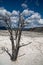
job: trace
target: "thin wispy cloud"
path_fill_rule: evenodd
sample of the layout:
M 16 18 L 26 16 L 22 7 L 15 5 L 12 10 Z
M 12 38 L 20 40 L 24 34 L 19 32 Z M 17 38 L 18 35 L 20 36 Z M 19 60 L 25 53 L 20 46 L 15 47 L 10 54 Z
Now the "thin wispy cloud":
M 20 5 L 24 8 L 28 8 L 27 4 L 23 3 Z

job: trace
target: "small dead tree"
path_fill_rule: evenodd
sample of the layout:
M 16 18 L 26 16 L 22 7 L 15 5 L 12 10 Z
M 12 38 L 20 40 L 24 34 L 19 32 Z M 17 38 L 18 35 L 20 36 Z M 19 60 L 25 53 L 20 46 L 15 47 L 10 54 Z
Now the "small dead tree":
M 22 30 L 24 26 L 24 20 L 21 14 L 19 14 L 19 17 L 18 28 L 15 32 L 15 36 L 16 46 L 15 46 L 13 34 L 13 30 L 11 26 L 11 20 L 9 16 L 7 14 L 8 18 L 4 17 L 2 17 L 2 18 L 6 24 L 8 28 L 7 27 L 9 34 L 10 32 L 10 38 L 12 46 L 12 54 L 9 53 L 8 49 L 7 49 L 4 47 L 2 47 L 2 50 L 6 51 L 7 53 L 10 57 L 12 61 L 15 61 L 17 58 L 19 50 L 22 46 L 25 46 L 31 43 L 31 42 L 27 44 L 21 45 L 20 47 L 20 41 L 22 33 Z M 0 18 L 0 20 L 1 20 L 1 19 Z

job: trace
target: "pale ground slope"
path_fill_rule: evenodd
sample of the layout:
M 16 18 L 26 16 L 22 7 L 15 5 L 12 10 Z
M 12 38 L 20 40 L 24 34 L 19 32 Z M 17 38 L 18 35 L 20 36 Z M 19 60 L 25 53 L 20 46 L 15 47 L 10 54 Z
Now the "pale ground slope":
M 20 48 L 17 60 L 18 61 L 12 62 L 6 52 L 5 52 L 2 54 L 0 54 L 0 65 L 43 65 L 43 33 L 31 32 L 23 32 L 21 39 L 20 45 L 22 43 L 26 44 L 30 42 L 33 42 L 27 46 L 25 46 L 21 48 Z M 6 32 L 5 34 L 2 30 L 0 33 L 0 47 L 4 46 L 9 48 L 10 51 L 11 49 L 11 43 L 9 39 L 9 36 L 6 35 Z M 3 33 L 2 34 L 2 32 L 3 32 Z M 3 35 L 3 36 L 2 37 L 2 35 Z

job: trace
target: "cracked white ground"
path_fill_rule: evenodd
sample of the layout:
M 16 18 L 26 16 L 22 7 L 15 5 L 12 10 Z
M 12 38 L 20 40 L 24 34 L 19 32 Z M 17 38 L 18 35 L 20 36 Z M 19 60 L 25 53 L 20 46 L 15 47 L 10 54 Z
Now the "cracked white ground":
M 43 33 L 37 33 L 37 32 L 24 32 L 22 33 L 21 41 L 20 44 L 23 44 L 23 43 L 26 44 L 28 43 L 31 42 L 31 44 L 28 45 L 20 48 L 20 50 L 19 50 L 18 58 L 17 58 L 17 61 L 13 62 L 10 60 L 10 57 L 7 55 L 7 53 L 5 52 L 3 54 L 0 54 L 0 65 L 43 65 Z M 9 48 L 10 53 L 11 52 L 11 43 L 9 38 L 9 36 L 6 35 L 7 33 L 5 34 L 5 33 L 3 33 L 3 31 L 0 32 L 0 47 L 5 46 L 5 47 Z M 1 49 L 0 52 L 1 52 Z M 1 32 L 2 32 L 2 33 Z

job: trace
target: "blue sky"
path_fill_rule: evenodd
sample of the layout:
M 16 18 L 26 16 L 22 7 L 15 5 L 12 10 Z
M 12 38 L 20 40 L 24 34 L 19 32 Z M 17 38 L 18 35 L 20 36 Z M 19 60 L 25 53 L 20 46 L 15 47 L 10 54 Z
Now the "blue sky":
M 28 28 L 28 27 L 34 27 L 34 26 L 37 27 L 37 26 L 43 26 L 43 0 L 0 0 L 0 8 L 4 8 L 3 10 L 0 9 L 0 14 L 4 15 L 5 16 L 5 13 L 9 14 L 10 15 L 10 14 L 13 15 L 11 19 L 12 19 L 12 22 L 13 22 L 13 27 L 14 25 L 16 26 L 15 24 L 17 23 L 18 20 L 18 17 L 16 17 L 15 15 L 18 15 L 19 14 L 19 10 L 23 15 L 25 17 L 25 21 L 29 22 L 30 24 L 29 24 L 26 26 Z M 32 18 L 34 18 L 32 20 L 28 20 Z M 0 27 L 2 23 L 0 22 Z M 37 18 L 39 18 L 37 19 Z M 39 19 L 39 20 L 38 20 Z
M 0 7 L 4 7 L 6 9 L 10 11 L 14 10 L 18 10 L 22 11 L 23 9 L 21 6 L 22 3 L 26 3 L 27 4 L 29 9 L 33 10 L 40 13 L 42 16 L 43 19 L 43 0 L 0 0 Z

